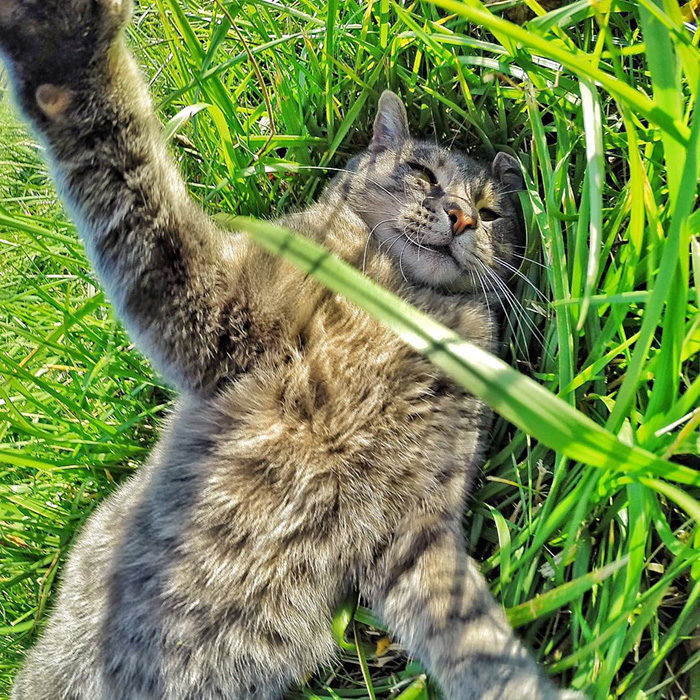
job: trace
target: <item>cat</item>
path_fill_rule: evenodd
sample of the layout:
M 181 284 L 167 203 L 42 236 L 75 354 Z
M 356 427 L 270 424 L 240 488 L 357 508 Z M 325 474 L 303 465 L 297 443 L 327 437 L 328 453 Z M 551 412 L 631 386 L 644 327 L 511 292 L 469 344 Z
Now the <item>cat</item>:
M 221 231 L 190 199 L 166 148 L 144 84 L 122 37 L 132 9 L 130 0 L 0 0 L 0 46 L 19 106 L 46 147 L 59 191 L 84 240 L 87 251 L 129 333 L 182 396 L 148 463 L 95 511 L 72 548 L 53 613 L 14 684 L 14 700 L 277 698 L 320 665 L 331 662 L 336 652 L 330 622 L 338 603 L 354 588 L 370 603 L 400 641 L 424 663 L 449 700 L 473 698 L 575 698 L 581 694 L 555 689 L 516 637 L 475 563 L 466 554 L 460 523 L 468 490 L 482 458 L 488 412 L 481 402 L 447 378 L 368 315 L 235 232 Z M 315 240 L 479 346 L 494 351 L 497 323 L 477 284 L 485 273 L 504 282 L 524 233 L 515 192 L 524 186 L 517 159 L 500 152 L 488 166 L 410 136 L 405 108 L 395 93 L 381 94 L 371 144 L 335 178 L 315 204 L 280 221 Z

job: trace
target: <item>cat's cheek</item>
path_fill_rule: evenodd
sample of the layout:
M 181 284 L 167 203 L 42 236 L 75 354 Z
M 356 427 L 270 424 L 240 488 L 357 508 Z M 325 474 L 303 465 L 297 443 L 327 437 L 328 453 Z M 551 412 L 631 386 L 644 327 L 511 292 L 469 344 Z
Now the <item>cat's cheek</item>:
M 72 92 L 67 88 L 49 84 L 44 84 L 37 88 L 35 96 L 38 107 L 47 118 L 53 122 L 61 121 L 65 116 L 68 109 L 72 101 Z

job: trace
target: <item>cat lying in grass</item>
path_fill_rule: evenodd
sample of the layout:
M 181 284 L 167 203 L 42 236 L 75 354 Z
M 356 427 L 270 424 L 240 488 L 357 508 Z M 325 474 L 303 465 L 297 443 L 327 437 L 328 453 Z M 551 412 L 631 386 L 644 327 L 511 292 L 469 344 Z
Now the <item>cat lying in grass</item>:
M 466 554 L 460 524 L 465 498 L 484 451 L 485 407 L 369 316 L 236 233 L 219 230 L 190 199 L 164 144 L 145 88 L 121 35 L 131 9 L 129 0 L 0 0 L 0 43 L 18 103 L 46 147 L 58 187 L 115 307 L 138 344 L 182 396 L 149 462 L 90 517 L 64 569 L 61 590 L 46 629 L 16 681 L 12 697 L 19 700 L 121 698 L 275 698 L 335 654 L 330 621 L 336 606 L 354 587 L 367 599 L 401 642 L 428 667 L 448 698 L 558 698 L 578 696 L 555 689 L 516 638 L 475 564 Z M 314 239 L 481 347 L 495 349 L 496 320 L 481 290 L 485 280 L 502 292 L 523 233 L 515 192 L 523 187 L 517 160 L 501 153 L 488 165 L 410 137 L 404 106 L 392 92 L 381 96 L 370 148 L 349 162 L 314 205 L 281 221 Z

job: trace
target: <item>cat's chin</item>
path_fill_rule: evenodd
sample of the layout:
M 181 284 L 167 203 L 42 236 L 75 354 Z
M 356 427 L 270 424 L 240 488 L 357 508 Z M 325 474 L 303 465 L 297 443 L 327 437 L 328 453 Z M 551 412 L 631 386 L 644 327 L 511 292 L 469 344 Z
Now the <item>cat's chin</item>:
M 394 261 L 400 273 L 408 282 L 439 289 L 459 291 L 466 291 L 469 286 L 468 274 L 453 256 L 448 246 L 439 246 L 423 244 L 419 245 L 403 236 L 389 246 L 387 252 Z

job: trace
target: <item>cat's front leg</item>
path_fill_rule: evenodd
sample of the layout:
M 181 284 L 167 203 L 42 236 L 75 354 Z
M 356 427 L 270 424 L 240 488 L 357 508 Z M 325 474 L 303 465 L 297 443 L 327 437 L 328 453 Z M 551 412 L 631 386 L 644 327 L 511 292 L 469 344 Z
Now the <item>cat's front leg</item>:
M 408 520 L 377 568 L 368 575 L 366 593 L 375 609 L 408 650 L 422 660 L 449 700 L 585 700 L 585 695 L 572 691 L 558 691 L 537 666 L 511 628 L 502 609 L 492 596 L 476 563 L 466 555 L 457 522 L 451 528 L 433 516 Z
M 248 289 L 239 270 L 246 255 L 232 248 L 230 237 L 220 232 L 189 198 L 177 168 L 168 153 L 144 83 L 123 41 L 122 30 L 131 13 L 131 0 L 0 0 L 0 54 L 4 57 L 17 100 L 47 148 L 58 189 L 78 227 L 93 262 L 128 329 L 164 375 L 182 390 L 203 393 L 211 391 L 226 377 L 246 368 L 266 342 L 254 290 Z

